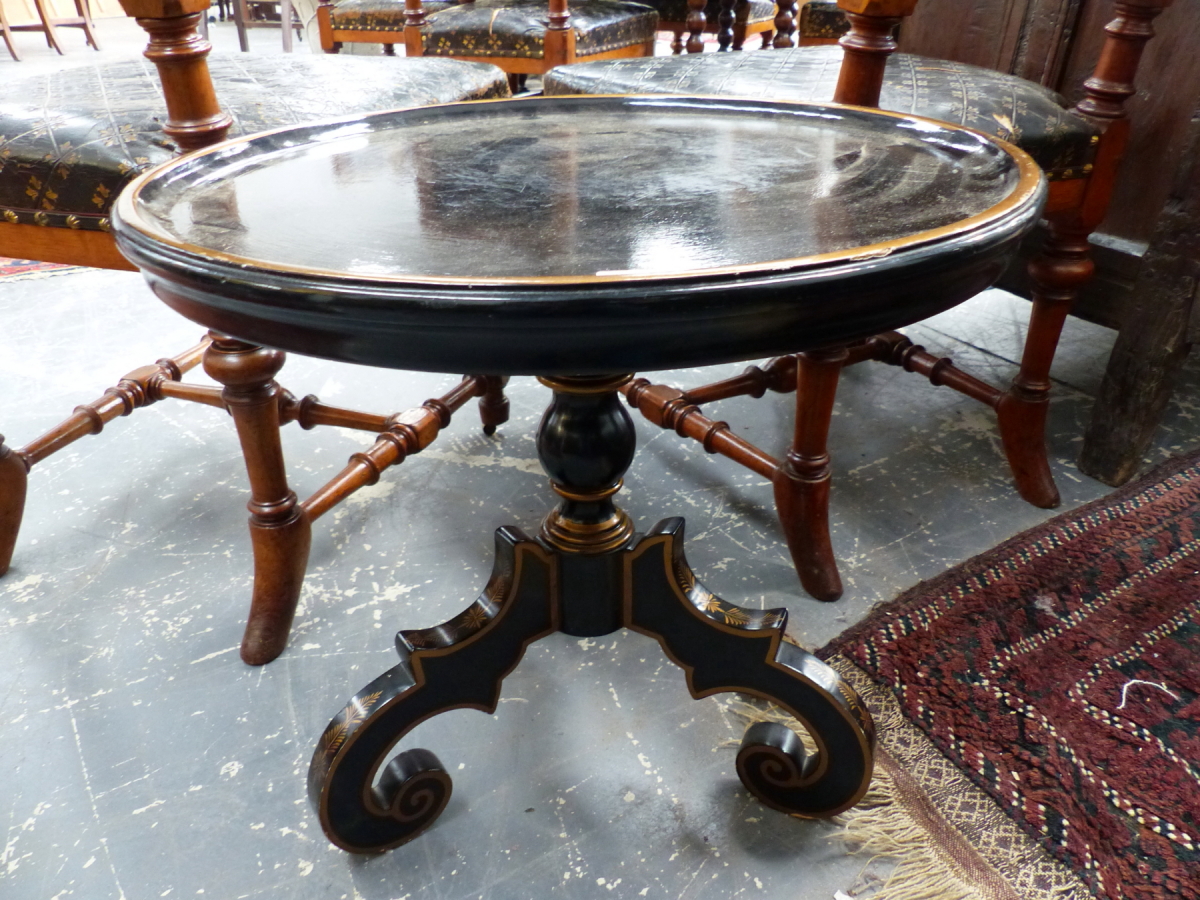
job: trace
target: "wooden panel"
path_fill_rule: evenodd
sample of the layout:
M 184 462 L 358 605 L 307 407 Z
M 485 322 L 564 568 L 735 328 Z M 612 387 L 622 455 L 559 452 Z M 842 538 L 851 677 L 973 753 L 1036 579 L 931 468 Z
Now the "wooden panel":
M 1066 55 L 1084 0 L 923 0 L 901 31 L 900 46 L 903 51 L 963 62 L 1014 74 L 1050 86 L 1056 85 L 1066 62 Z
M 103 232 L 0 222 L 0 255 L 14 258 L 112 269 L 137 270 L 119 252 L 111 235 Z
M 902 25 L 899 43 L 902 51 L 1008 71 L 1015 56 L 1024 19 L 1029 6 L 1038 0 L 921 0 L 914 15 Z

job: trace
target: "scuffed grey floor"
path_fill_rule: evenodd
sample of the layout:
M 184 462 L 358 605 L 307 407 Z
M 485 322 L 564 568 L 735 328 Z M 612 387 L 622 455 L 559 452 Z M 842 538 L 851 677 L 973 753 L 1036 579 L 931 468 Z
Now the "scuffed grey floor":
M 554 636 L 535 645 L 506 684 L 496 717 L 456 710 L 419 727 L 410 743 L 437 751 L 455 779 L 455 793 L 442 819 L 417 842 L 373 858 L 354 858 L 326 844 L 305 798 L 305 770 L 319 732 L 351 693 L 394 663 L 393 631 L 439 623 L 474 599 L 490 568 L 492 530 L 506 523 L 534 530 L 551 501 L 533 449 L 534 430 L 548 392 L 530 378 L 511 383 L 513 418 L 494 439 L 483 436 L 468 406 L 438 442 L 317 523 L 309 575 L 290 647 L 276 663 L 251 670 L 237 656 L 251 578 L 244 472 L 230 421 L 219 411 L 169 400 L 114 423 L 35 468 L 14 566 L 0 582 L 0 895 L 9 900 L 190 897 L 395 900 L 425 898 L 823 898 L 869 894 L 866 860 L 844 853 L 830 824 L 789 819 L 751 801 L 734 777 L 733 757 L 743 724 L 721 701 L 691 701 L 681 676 L 649 639 L 623 632 L 596 641 Z M 842 602 L 823 606 L 799 593 L 763 480 L 639 420 L 639 451 L 621 499 L 642 527 L 672 513 L 687 516 L 689 560 L 709 586 L 736 603 L 788 607 L 801 640 L 816 647 L 896 593 L 1048 517 L 1010 492 L 991 420 L 976 404 L 894 369 L 869 364 L 845 374 L 835 422 L 834 540 L 848 588 Z M 18 447 L 137 366 L 189 345 L 201 331 L 159 305 L 135 274 L 92 272 L 1 284 L 0 430 Z M 1072 462 L 1113 335 L 1072 320 L 1060 359 L 1051 444 L 1066 507 L 1101 496 L 1109 489 L 1077 473 Z M 293 357 L 280 378 L 293 392 L 375 411 L 415 405 L 452 384 L 450 376 L 376 371 Z M 913 336 L 1005 377 L 1026 305 L 996 292 L 916 329 Z M 302 433 L 293 424 L 284 430 L 291 478 L 302 496 L 316 488 L 370 437 L 333 428 Z M 720 404 L 713 411 L 778 453 L 790 429 L 789 397 Z M 1193 364 L 1149 463 L 1195 444 L 1197 367 Z M 680 384 L 741 369 L 663 375 Z

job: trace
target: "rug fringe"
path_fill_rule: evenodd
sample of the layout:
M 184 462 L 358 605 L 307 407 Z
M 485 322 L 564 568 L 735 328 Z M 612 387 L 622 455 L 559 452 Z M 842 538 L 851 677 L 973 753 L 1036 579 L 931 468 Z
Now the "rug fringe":
M 884 858 L 895 863 L 895 868 L 884 884 L 871 895 L 871 900 L 983 900 L 978 892 L 958 878 L 939 852 L 927 832 L 907 812 L 896 796 L 891 779 L 886 773 L 877 770 L 867 795 L 861 803 L 837 818 L 845 828 L 834 838 L 847 844 L 853 852 Z

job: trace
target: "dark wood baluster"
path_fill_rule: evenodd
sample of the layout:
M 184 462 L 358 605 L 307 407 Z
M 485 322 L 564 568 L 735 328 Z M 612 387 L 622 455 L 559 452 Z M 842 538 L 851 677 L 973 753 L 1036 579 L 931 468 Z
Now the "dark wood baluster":
M 718 48 L 719 52 L 729 51 L 731 47 L 741 50 L 741 43 L 735 43 L 735 28 L 736 17 L 734 9 L 736 0 L 721 0 L 718 18 Z M 744 28 L 742 40 L 744 43 Z
M 912 15 L 918 0 L 838 0 L 838 5 L 846 13 L 851 30 L 838 41 L 845 53 L 834 97 L 834 102 L 871 107 L 878 107 L 887 58 L 896 50 L 895 30 L 905 16 Z
M 688 34 L 688 38 L 686 42 L 686 49 L 688 53 L 703 53 L 703 44 L 702 35 L 707 21 L 705 12 L 706 0 L 688 0 L 688 11 L 685 23 Z
M 775 29 L 775 34 L 772 44 L 775 49 L 790 48 L 796 46 L 793 39 L 796 29 L 796 23 L 798 11 L 796 0 L 777 0 L 777 12 L 774 23 Z
M 1041 254 L 1030 263 L 1029 270 L 1033 283 L 1033 312 L 1018 374 L 998 407 L 1002 441 L 1021 496 L 1035 506 L 1047 508 L 1059 505 L 1059 494 L 1051 476 L 1045 446 L 1045 426 L 1050 390 L 1050 369 L 1063 324 L 1082 286 L 1089 281 L 1094 270 L 1088 238 L 1106 214 L 1130 129 L 1124 102 L 1135 93 L 1134 81 L 1145 43 L 1154 35 L 1153 21 L 1172 0 L 1117 0 L 1116 17 L 1106 28 L 1107 38 L 1093 76 L 1084 85 L 1086 96 L 1075 108 L 1075 112 L 1105 126 L 1081 206 L 1049 214 L 1050 236 Z

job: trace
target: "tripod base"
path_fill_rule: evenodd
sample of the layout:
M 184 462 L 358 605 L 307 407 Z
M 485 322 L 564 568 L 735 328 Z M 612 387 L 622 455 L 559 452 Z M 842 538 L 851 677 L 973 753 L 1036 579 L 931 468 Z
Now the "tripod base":
M 874 736 L 872 721 L 854 693 L 831 668 L 784 637 L 788 611 L 743 609 L 721 599 L 699 584 L 683 556 L 684 520 L 675 517 L 603 554 L 568 553 L 511 527 L 497 530 L 495 567 L 487 586 L 475 603 L 443 625 L 396 635 L 401 662 L 358 692 L 323 732 L 309 770 L 309 792 L 324 831 L 335 845 L 352 852 L 382 851 L 406 843 L 432 824 L 447 804 L 452 788 L 450 777 L 433 752 L 412 748 L 387 761 L 392 749 L 418 724 L 442 712 L 463 707 L 495 712 L 503 679 L 516 667 L 529 644 L 556 631 L 595 635 L 626 627 L 655 638 L 671 660 L 684 669 L 690 693 L 697 699 L 724 692 L 740 692 L 774 702 L 801 721 L 819 749 L 809 755 L 794 732 L 776 723 L 759 723 L 748 729 L 737 759 L 738 774 L 745 786 L 768 806 L 794 815 L 828 817 L 856 804 L 866 791 L 872 771 Z

